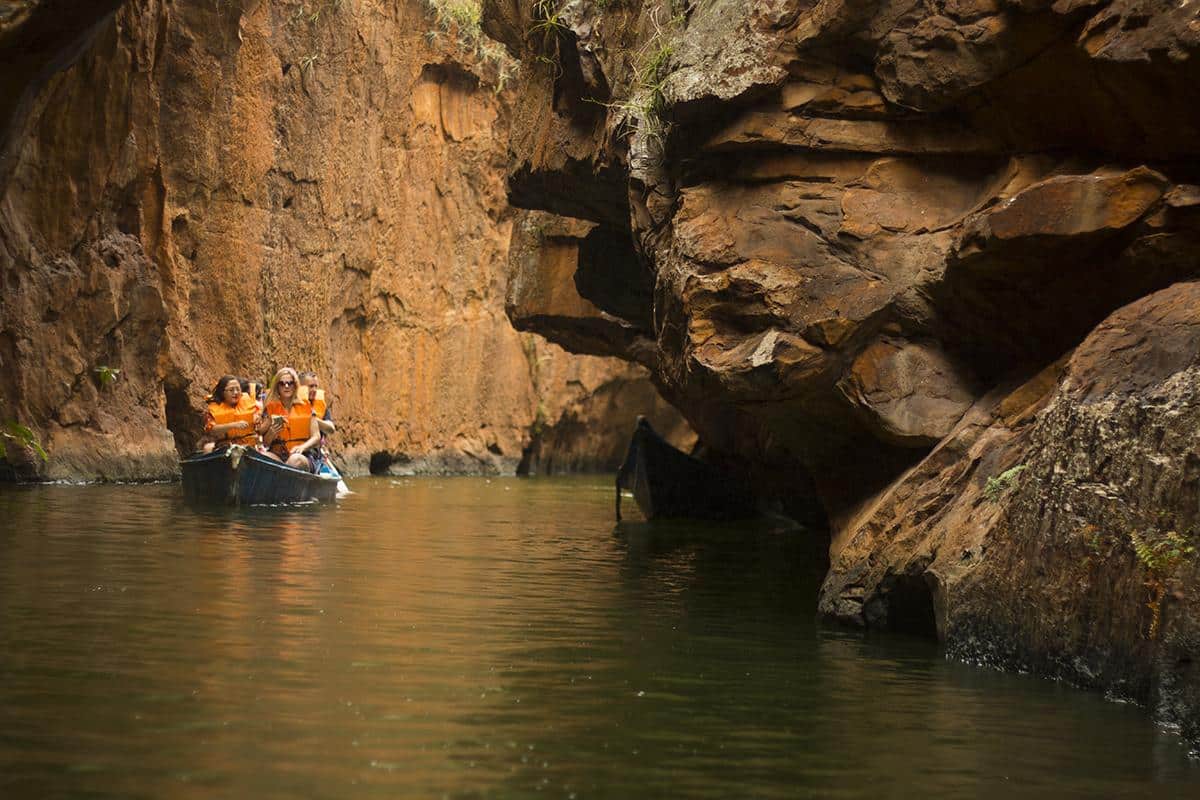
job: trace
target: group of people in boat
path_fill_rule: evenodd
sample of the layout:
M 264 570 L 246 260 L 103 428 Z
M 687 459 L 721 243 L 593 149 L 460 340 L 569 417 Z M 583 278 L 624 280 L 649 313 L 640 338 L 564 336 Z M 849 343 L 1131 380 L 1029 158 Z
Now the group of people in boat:
M 315 473 L 321 470 L 324 457 L 322 449 L 324 438 L 337 430 L 332 418 L 332 403 L 327 401 L 316 374 L 312 371 L 298 372 L 290 367 L 283 367 L 275 375 L 266 391 L 256 382 L 230 375 L 222 376 L 207 401 L 201 450 L 207 453 L 233 445 L 257 448 L 259 452 L 293 467 Z

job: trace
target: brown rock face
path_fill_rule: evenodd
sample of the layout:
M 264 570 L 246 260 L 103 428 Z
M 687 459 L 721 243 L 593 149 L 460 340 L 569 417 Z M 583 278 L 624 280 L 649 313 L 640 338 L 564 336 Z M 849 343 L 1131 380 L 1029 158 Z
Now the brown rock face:
M 879 425 L 878 437 L 903 446 L 921 447 L 934 444 L 947 435 L 972 404 L 974 397 L 971 384 L 959 373 L 959 369 L 940 350 L 914 343 L 895 344 L 884 339 L 872 344 L 857 357 L 838 386 L 847 399 L 862 411 L 867 423 Z
M 496 93 L 495 72 L 435 25 L 423 2 L 379 3 L 274 2 L 170 3 L 148 0 L 72 5 L 45 0 L 21 4 L 0 18 L 0 157 L 0 421 L 14 418 L 34 428 L 52 456 L 45 474 L 54 478 L 143 478 L 174 474 L 177 455 L 195 445 L 202 399 L 222 372 L 265 378 L 282 364 L 315 369 L 332 392 L 339 431 L 333 441 L 349 470 L 513 471 L 520 462 L 534 426 L 549 430 L 569 408 L 575 425 L 585 390 L 645 392 L 645 379 L 623 363 L 573 357 L 514 332 L 503 312 L 512 215 L 506 203 L 503 170 L 510 94 Z M 624 419 L 605 428 L 615 440 L 626 436 Z M 101 367 L 119 370 L 116 381 L 101 385 Z
M 1200 421 L 1200 283 L 1180 283 L 1119 310 L 1098 326 L 1062 365 L 1054 365 L 1021 387 L 997 390 L 981 400 L 926 458 L 869 504 L 850 524 L 821 598 L 821 613 L 852 623 L 938 630 L 952 653 L 966 658 L 1039 671 L 1148 703 L 1196 736 L 1196 679 L 1191 662 L 1200 645 L 1200 602 L 1194 589 L 1200 570 L 1194 551 L 1200 514 L 1200 450 L 1194 434 Z
M 1053 395 L 1047 416 L 1081 401 L 1046 372 L 1117 309 L 1198 274 L 1200 258 L 1195 160 L 1200 151 L 1200 21 L 1190 6 L 1134 1 L 775 0 L 673 4 L 629 1 L 599 9 L 579 1 L 552 4 L 495 0 L 485 4 L 485 27 L 526 64 L 509 174 L 509 195 L 520 205 L 586 220 L 628 247 L 610 249 L 601 264 L 567 256 L 540 270 L 520 266 L 554 260 L 530 251 L 516 268 L 528 278 L 522 296 L 550 298 L 568 282 L 595 287 L 587 306 L 565 301 L 509 308 L 515 321 L 582 352 L 616 353 L 650 367 L 665 396 L 682 409 L 714 457 L 746 467 L 767 492 L 794 503 L 809 474 L 833 527 L 825 613 L 862 623 L 933 629 L 926 568 L 942 555 L 925 550 L 923 529 L 933 518 L 977 529 L 994 509 L 954 505 L 956 482 L 995 477 L 1022 461 L 992 421 L 1014 430 Z M 998 577 L 971 600 L 973 626 L 994 631 L 991 642 L 1016 642 L 1040 624 L 1018 586 L 1001 582 L 1000 547 L 972 556 L 978 574 Z M 1091 594 L 1052 612 L 1066 630 L 1081 613 L 1101 614 Z M 1083 645 L 1064 636 L 1043 642 L 1042 657 L 1070 660 Z M 1111 627 L 1101 636 L 1133 652 L 1137 626 Z M 937 620 L 957 619 L 958 591 L 936 596 Z M 1166 350 L 1185 351 L 1182 327 L 1157 330 Z M 940 632 L 964 656 L 970 648 L 948 622 Z M 1149 686 L 1150 661 L 1133 659 L 1128 671 Z M 1109 569 L 1129 586 L 1133 572 L 1116 555 Z M 1121 434 L 1147 448 L 1142 429 Z M 1084 445 L 1062 431 L 1064 451 Z M 878 565 L 903 563 L 888 578 Z

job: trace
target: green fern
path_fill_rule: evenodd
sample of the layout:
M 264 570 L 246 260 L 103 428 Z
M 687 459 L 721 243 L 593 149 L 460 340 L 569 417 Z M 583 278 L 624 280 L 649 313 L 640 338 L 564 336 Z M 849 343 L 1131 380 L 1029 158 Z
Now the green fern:
M 1146 572 L 1144 584 L 1148 592 L 1146 607 L 1150 610 L 1151 617 L 1146 636 L 1152 640 L 1156 639 L 1160 630 L 1162 605 L 1170 576 L 1183 561 L 1195 555 L 1196 549 L 1187 538 L 1172 529 L 1158 536 L 1144 535 L 1136 531 L 1129 532 L 1130 543 L 1138 562 Z
M 1196 549 L 1186 538 L 1175 531 L 1171 530 L 1166 532 L 1159 538 L 1152 540 L 1134 530 L 1129 533 L 1130 542 L 1139 563 L 1150 573 L 1160 576 L 1169 573 L 1185 559 L 1195 554 Z
M 997 502 L 1004 494 L 1015 486 L 1017 477 L 1028 467 L 1024 463 L 1008 469 L 997 476 L 989 477 L 984 488 L 984 496 L 991 502 Z
M 48 461 L 48 455 L 31 429 L 18 423 L 14 420 L 5 421 L 0 429 L 0 460 L 8 460 L 8 451 L 7 447 L 9 442 L 15 443 L 19 447 L 32 449 L 41 459 L 44 463 Z

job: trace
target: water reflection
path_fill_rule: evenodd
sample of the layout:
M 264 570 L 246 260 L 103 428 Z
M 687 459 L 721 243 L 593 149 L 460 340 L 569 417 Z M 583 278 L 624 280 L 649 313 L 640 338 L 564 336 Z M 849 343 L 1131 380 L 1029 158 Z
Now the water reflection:
M 0 515 L 13 523 L 0 533 L 0 796 L 510 797 L 731 797 L 1194 796 L 1200 776 L 1176 739 L 1156 731 L 1142 712 L 1049 683 L 946 663 L 927 641 L 819 629 L 813 622 L 814 597 L 823 567 L 821 550 L 803 530 L 780 522 L 746 525 L 612 523 L 609 480 L 366 480 L 355 482 L 356 496 L 338 506 L 197 513 L 182 506 L 177 487 L 52 487 L 0 491 Z

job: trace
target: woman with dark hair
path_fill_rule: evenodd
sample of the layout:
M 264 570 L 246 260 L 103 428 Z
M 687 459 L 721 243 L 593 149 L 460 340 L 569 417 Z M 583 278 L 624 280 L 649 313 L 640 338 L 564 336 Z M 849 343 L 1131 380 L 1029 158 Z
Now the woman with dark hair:
M 253 399 L 243 393 L 239 378 L 226 374 L 219 379 L 206 405 L 204 427 L 205 433 L 201 443 L 202 452 L 208 452 L 234 444 L 253 446 L 257 444 L 260 415 Z

